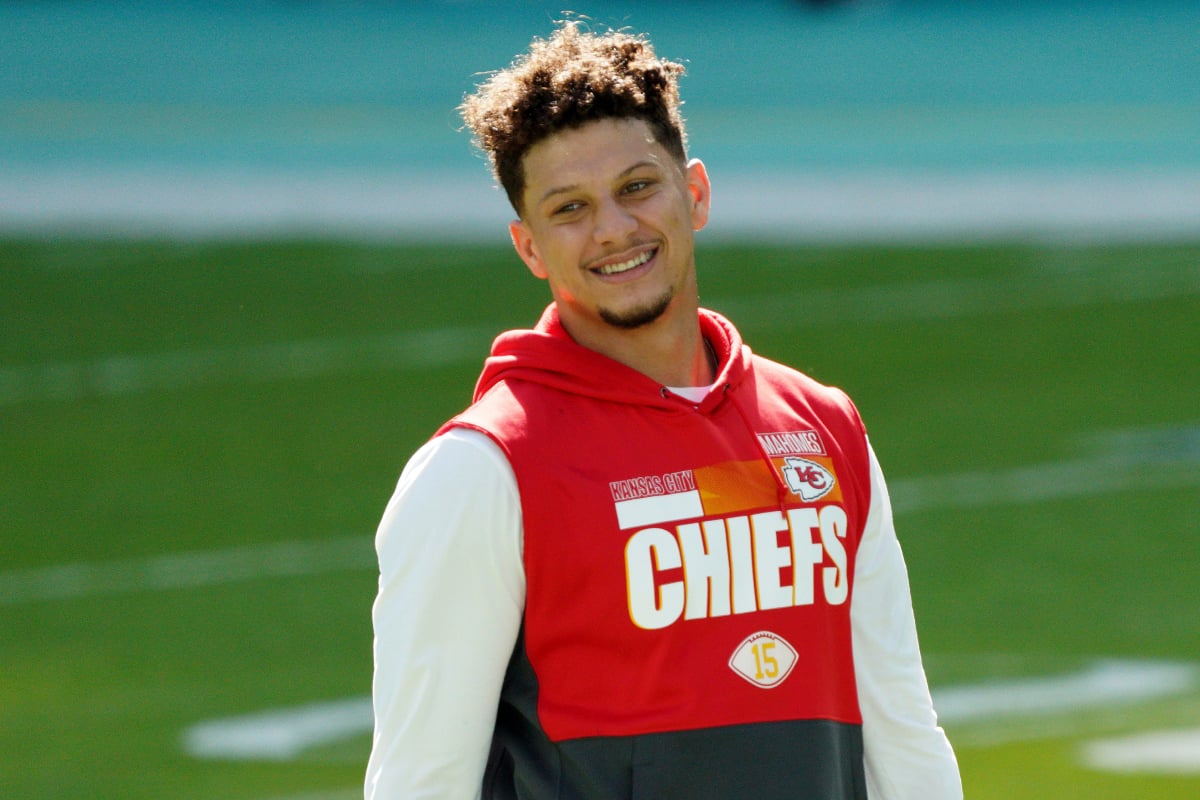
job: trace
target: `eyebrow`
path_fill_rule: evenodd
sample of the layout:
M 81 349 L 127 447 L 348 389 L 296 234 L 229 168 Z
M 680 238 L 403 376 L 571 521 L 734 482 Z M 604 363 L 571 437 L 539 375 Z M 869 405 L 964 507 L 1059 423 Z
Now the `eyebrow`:
M 573 184 L 565 186 L 552 188 L 546 191 L 537 201 L 538 206 L 554 195 L 559 194 L 570 193 L 578 188 L 578 184 Z M 658 162 L 646 159 L 638 162 L 627 168 L 617 175 L 617 179 L 625 177 L 643 167 L 659 167 Z

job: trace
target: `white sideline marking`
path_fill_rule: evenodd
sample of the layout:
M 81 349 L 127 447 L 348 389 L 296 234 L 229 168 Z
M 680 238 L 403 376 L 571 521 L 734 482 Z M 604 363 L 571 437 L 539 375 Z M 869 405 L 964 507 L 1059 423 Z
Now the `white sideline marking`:
M 68 401 L 93 396 L 103 397 L 242 381 L 256 382 L 314 377 L 373 369 L 419 369 L 483 359 L 495 330 L 480 326 L 406 332 L 354 339 L 317 339 L 240 348 L 187 350 L 149 355 L 120 355 L 89 361 L 0 368 L 0 406 L 37 401 Z M 1038 308 L 1073 307 L 1102 303 L 1120 303 L 1200 294 L 1200 264 L 1167 260 L 1135 270 L 1102 265 L 1039 266 L 1016 276 L 947 280 L 835 290 L 813 290 L 721 299 L 712 305 L 736 318 L 745 318 L 747 327 L 799 327 L 851 321 L 870 322 L 971 316 Z
M 84 562 L 0 573 L 0 606 L 32 602 L 205 586 L 247 581 L 267 577 L 305 576 L 333 572 L 375 569 L 377 564 L 372 536 L 359 535 L 323 539 L 240 546 L 214 551 L 195 551 L 136 559 L 104 562 Z
M 299 757 L 306 749 L 347 739 L 373 730 L 373 712 L 371 699 L 367 697 L 312 704 L 290 709 L 279 709 L 202 722 L 187 729 L 183 736 L 184 751 L 195 758 L 210 759 L 287 761 Z
M 1192 665 L 1154 662 L 1103 660 L 1074 673 L 1056 676 L 994 682 L 948 688 L 932 692 L 941 722 L 984 723 L 1017 716 L 1033 718 L 1051 717 L 1074 711 L 1133 704 L 1189 692 L 1197 685 L 1197 668 Z M 285 761 L 300 758 L 306 749 L 370 733 L 373 728 L 371 698 L 350 698 L 344 700 L 306 705 L 291 709 L 278 709 L 201 722 L 186 729 L 182 736 L 183 748 L 191 756 L 204 759 Z
M 1122 773 L 1200 774 L 1200 727 L 1188 730 L 1167 730 L 1099 740 L 1088 743 L 1081 748 L 1081 761 L 1091 768 L 1104 771 Z

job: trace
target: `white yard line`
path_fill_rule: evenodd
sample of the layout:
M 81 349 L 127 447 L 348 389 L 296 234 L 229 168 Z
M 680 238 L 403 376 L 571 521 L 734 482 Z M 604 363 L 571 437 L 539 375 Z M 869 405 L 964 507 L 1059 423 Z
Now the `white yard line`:
M 395 333 L 358 338 L 314 339 L 236 348 L 207 348 L 162 353 L 117 355 L 88 361 L 0 367 L 0 406 L 42 401 L 69 401 L 87 397 L 121 396 L 156 390 L 172 390 L 216 384 L 312 378 L 375 369 L 420 369 L 482 360 L 496 331 L 481 325 Z M 1107 266 L 1098 260 L 1097 265 L 1038 265 L 1018 275 L 995 278 L 967 278 L 833 290 L 809 289 L 715 300 L 712 305 L 751 328 L 800 327 L 852 321 L 869 322 L 975 316 L 1023 310 L 1134 302 L 1172 297 L 1200 295 L 1200 264 L 1166 261 L 1132 270 Z
M 1080 760 L 1092 769 L 1120 773 L 1150 773 L 1184 775 L 1200 775 L 1200 728 L 1155 731 L 1091 741 L 1080 748 Z
M 274 709 L 234 717 L 209 720 L 192 726 L 185 731 L 183 738 L 184 751 L 195 758 L 210 759 L 290 761 L 300 757 L 304 750 L 370 732 L 373 726 L 373 711 L 370 697 L 355 698 L 311 704 L 293 708 Z
M 980 471 L 893 481 L 889 490 L 897 515 L 940 508 L 1019 504 L 1144 488 L 1160 489 L 1200 484 L 1200 425 L 1105 432 L 1088 438 L 1093 454 L 1079 459 L 1004 470 Z M 377 567 L 371 536 L 360 535 L 232 547 L 224 550 L 188 552 L 134 559 L 74 563 L 0 573 L 0 607 L 24 603 L 212 585 L 283 576 L 302 576 L 349 570 L 371 570 Z
M 1138 489 L 1163 490 L 1200 484 L 1200 457 L 1149 462 L 1131 453 L 1105 455 L 1002 470 L 988 470 L 897 480 L 888 484 L 894 511 L 897 515 L 937 509 L 1021 505 L 1065 498 L 1126 492 Z
M 1072 673 L 949 687 L 932 691 L 940 722 L 964 726 L 1003 725 L 1012 719 L 1035 720 L 1039 724 L 1008 730 L 998 741 L 1014 741 L 1055 737 L 1057 728 L 1046 723 L 1082 711 L 1125 707 L 1186 694 L 1200 686 L 1200 669 L 1191 664 L 1129 660 L 1101 660 Z M 289 761 L 303 757 L 305 750 L 368 734 L 373 728 L 373 712 L 370 697 L 354 697 L 339 700 L 263 711 L 203 721 L 184 730 L 181 741 L 186 753 L 201 759 Z
M 1043 717 L 1088 708 L 1099 708 L 1138 703 L 1188 692 L 1198 685 L 1198 673 L 1195 665 L 1164 662 L 1107 660 L 1096 662 L 1080 671 L 1061 675 L 991 682 L 933 690 L 933 695 L 940 722 L 951 724 L 967 724 L 1016 717 Z
M 235 382 L 259 382 L 328 376 L 377 369 L 419 369 L 473 360 L 482 361 L 495 331 L 480 326 L 403 332 L 362 338 L 315 339 L 237 348 L 210 348 L 137 355 L 122 355 L 86 361 L 0 368 L 0 406 L 40 401 L 68 401 L 88 397 L 122 396 L 156 390 L 172 390 Z
M 774 329 L 820 325 L 963 318 L 1042 309 L 1083 307 L 1200 295 L 1200 263 L 1166 261 L 1133 269 L 1121 266 L 1036 264 L 1018 274 L 999 277 L 966 278 L 824 290 L 806 288 L 713 300 L 713 306 L 750 329 Z
M 228 584 L 272 577 L 296 577 L 346 571 L 365 571 L 377 568 L 372 536 L 359 535 L 342 537 L 239 546 L 221 550 L 185 552 L 137 559 L 75 563 L 0 573 L 0 606 L 37 602 Z
M 1143 489 L 1167 489 L 1200 484 L 1200 425 L 1185 426 L 1109 431 L 1087 437 L 1083 447 L 1090 453 L 1080 458 L 1016 468 L 972 471 L 953 474 L 896 480 L 888 484 L 893 507 L 897 515 L 934 509 L 1026 504 L 1049 500 Z

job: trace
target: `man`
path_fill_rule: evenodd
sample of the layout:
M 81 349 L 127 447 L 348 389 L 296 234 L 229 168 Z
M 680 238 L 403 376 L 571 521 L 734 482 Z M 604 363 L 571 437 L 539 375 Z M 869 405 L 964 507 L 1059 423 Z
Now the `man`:
M 510 227 L 513 245 L 531 273 L 547 281 L 554 301 L 533 330 L 509 331 L 496 339 L 469 409 L 453 419 L 408 462 L 378 530 L 380 589 L 374 608 L 376 731 L 366 779 L 366 798 L 674 799 L 749 798 L 940 800 L 963 796 L 953 752 L 936 722 L 920 658 L 905 568 L 893 528 L 885 485 L 857 412 L 843 393 L 751 353 L 730 321 L 699 307 L 692 237 L 708 219 L 711 191 L 704 164 L 687 160 L 677 87 L 681 66 L 658 58 L 646 40 L 619 32 L 597 35 L 568 23 L 466 99 L 462 110 L 519 217 Z

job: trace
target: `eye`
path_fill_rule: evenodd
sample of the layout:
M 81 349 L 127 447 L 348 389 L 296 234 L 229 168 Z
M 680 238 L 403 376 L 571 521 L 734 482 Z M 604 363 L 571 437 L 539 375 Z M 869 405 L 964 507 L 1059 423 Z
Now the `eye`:
M 557 207 L 551 212 L 553 216 L 558 216 L 567 215 L 579 210 L 584 206 L 580 201 L 570 201 Z
M 623 191 L 626 194 L 635 194 L 649 188 L 653 182 L 648 179 L 637 179 L 632 181 L 631 181 L 624 186 Z

